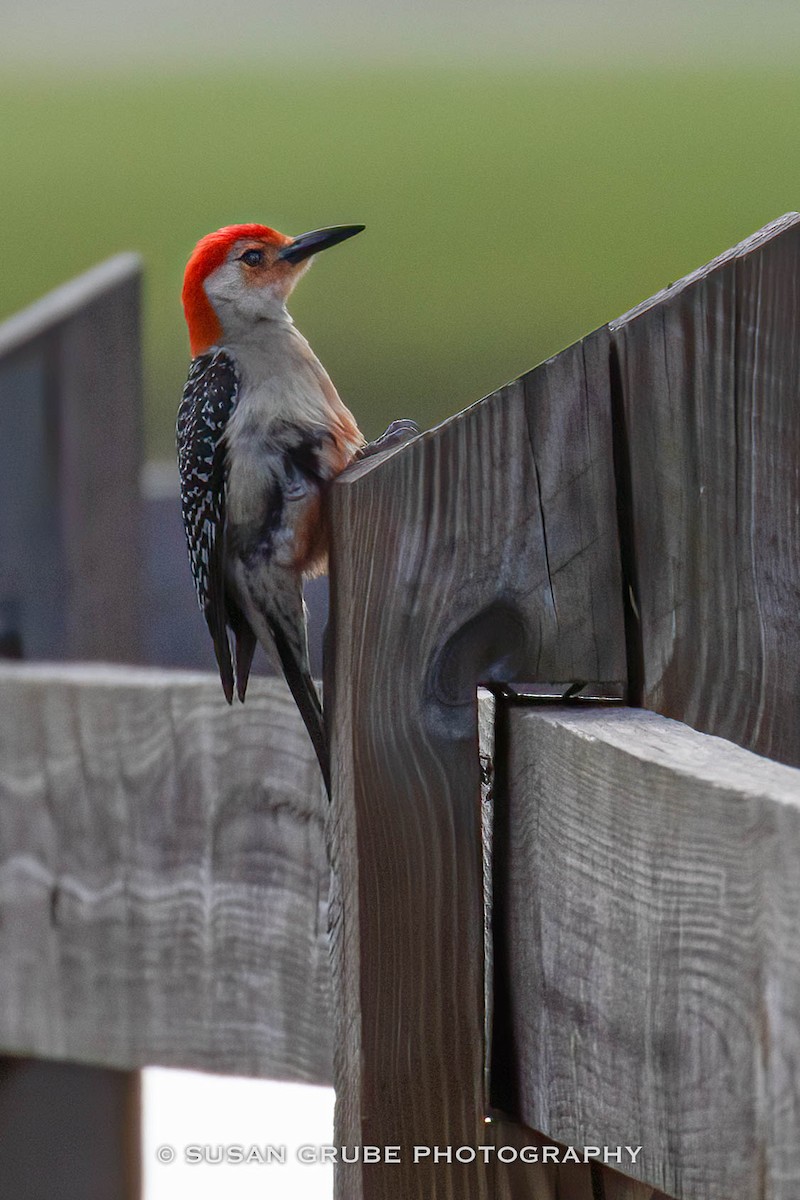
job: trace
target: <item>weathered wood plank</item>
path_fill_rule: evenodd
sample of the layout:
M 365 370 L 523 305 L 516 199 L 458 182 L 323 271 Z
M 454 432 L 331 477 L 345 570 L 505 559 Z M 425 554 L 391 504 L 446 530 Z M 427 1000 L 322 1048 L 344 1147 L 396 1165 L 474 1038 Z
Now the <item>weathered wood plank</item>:
M 140 656 L 141 558 L 139 499 L 142 418 L 139 320 L 141 264 L 137 256 L 124 253 L 86 273 L 0 325 L 0 634 L 7 649 L 30 657 L 135 660 Z
M 629 696 L 636 703 L 789 764 L 800 764 L 800 438 L 800 215 L 790 214 L 610 325 L 617 366 L 617 408 L 628 461 L 623 480 L 628 514 L 627 565 L 638 611 L 638 665 Z
M 336 1018 L 337 1144 L 401 1145 L 406 1151 L 398 1165 L 339 1167 L 336 1194 L 349 1200 L 488 1196 L 504 1184 L 481 1165 L 447 1170 L 410 1161 L 413 1144 L 480 1145 L 487 1138 L 484 1066 L 484 920 L 476 693 L 479 680 L 625 680 L 625 662 L 605 330 L 600 332 L 377 464 L 371 460 L 346 474 L 333 488 L 332 651 L 327 664 L 326 705 L 331 720 L 334 790 L 330 840 L 337 890 L 332 908 Z
M 130 1068 L 158 1064 L 327 1083 L 331 1076 L 327 918 L 328 878 L 323 829 L 325 808 L 313 752 L 287 689 L 279 680 L 256 681 L 245 705 L 227 708 L 215 677 L 107 668 L 1 667 L 0 677 L 0 1048 L 7 1052 Z
M 565 1144 L 642 1145 L 641 1157 L 624 1172 L 684 1200 L 791 1200 L 800 1192 L 800 820 L 800 771 L 758 757 L 738 747 L 641 710 L 512 707 L 507 712 L 509 750 L 506 780 L 499 780 L 500 802 L 509 804 L 506 834 L 494 851 L 503 861 L 510 1029 L 517 1064 L 515 1116 Z

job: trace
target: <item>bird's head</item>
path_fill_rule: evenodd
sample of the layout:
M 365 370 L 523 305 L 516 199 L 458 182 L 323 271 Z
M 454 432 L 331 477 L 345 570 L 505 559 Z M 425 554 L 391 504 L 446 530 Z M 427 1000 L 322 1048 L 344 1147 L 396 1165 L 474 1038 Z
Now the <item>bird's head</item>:
M 186 266 L 182 296 L 193 358 L 227 338 L 245 336 L 259 321 L 279 317 L 294 286 L 310 264 L 311 256 L 363 230 L 363 225 L 339 226 L 314 231 L 292 238 L 264 225 L 244 224 L 225 227 L 207 235 L 198 242 Z

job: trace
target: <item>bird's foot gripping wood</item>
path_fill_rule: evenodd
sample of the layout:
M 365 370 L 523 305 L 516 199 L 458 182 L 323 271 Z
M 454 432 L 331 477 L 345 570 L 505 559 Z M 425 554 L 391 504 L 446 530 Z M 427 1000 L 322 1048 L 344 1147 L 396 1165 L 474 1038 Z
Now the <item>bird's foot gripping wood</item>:
M 420 434 L 421 430 L 414 420 L 402 419 L 392 422 L 381 436 L 360 449 L 355 456 L 355 461 L 359 461 L 387 450 L 396 448 L 404 444 Z

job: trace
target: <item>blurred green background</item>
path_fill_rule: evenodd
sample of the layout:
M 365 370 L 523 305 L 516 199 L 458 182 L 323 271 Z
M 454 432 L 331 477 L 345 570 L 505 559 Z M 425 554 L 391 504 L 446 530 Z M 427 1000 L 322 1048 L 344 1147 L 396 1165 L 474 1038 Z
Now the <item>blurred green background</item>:
M 235 0 L 205 26 L 202 4 L 184 22 L 156 5 L 98 28 L 95 15 L 43 5 L 38 40 L 34 8 L 0 52 L 1 317 L 112 252 L 141 250 L 147 267 L 145 345 L 148 451 L 157 458 L 172 455 L 174 417 L 189 358 L 179 299 L 184 262 L 198 237 L 221 224 L 256 219 L 293 234 L 326 224 L 365 222 L 366 234 L 322 257 L 294 296 L 292 312 L 370 437 L 394 417 L 413 416 L 428 428 L 800 203 L 800 88 L 794 59 L 800 40 L 800 5 L 705 5 L 701 26 L 688 6 L 677 3 L 667 16 L 650 2 L 609 4 L 602 22 L 587 4 L 432 4 L 396 12 L 382 25 L 372 6 L 299 4 L 287 25 Z

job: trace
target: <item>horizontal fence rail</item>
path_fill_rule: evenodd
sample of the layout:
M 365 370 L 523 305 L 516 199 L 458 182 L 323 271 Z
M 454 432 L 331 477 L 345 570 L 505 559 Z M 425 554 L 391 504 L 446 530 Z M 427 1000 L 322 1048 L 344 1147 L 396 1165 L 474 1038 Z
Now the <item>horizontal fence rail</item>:
M 800 1194 L 800 920 L 800 772 L 640 709 L 505 707 L 501 739 L 506 753 L 497 786 L 500 810 L 494 846 L 498 931 L 497 968 L 503 980 L 495 1027 L 508 1088 L 504 1107 L 525 1123 L 569 1145 L 641 1145 L 637 1160 L 622 1170 L 685 1200 L 787 1200 Z
M 332 1057 L 327 932 L 328 875 L 323 828 L 326 807 L 313 751 L 287 689 L 276 680 L 256 681 L 245 705 L 227 708 L 215 677 L 120 668 L 2 666 L 0 674 L 0 1048 L 4 1052 L 129 1068 L 159 1064 L 299 1081 L 330 1082 Z

